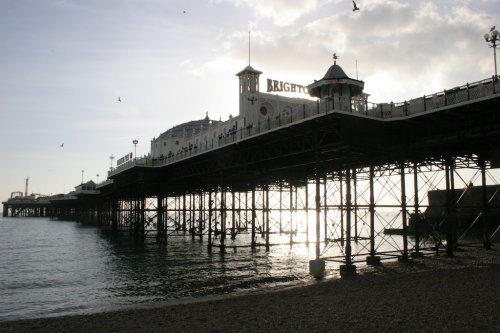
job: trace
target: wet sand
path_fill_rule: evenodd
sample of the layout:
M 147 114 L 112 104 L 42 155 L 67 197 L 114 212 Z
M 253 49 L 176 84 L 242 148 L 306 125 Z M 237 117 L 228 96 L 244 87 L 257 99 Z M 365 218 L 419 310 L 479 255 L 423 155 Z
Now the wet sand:
M 331 279 L 305 286 L 274 290 L 199 302 L 79 316 L 71 316 L 0 323 L 0 332 L 224 332 L 500 332 L 500 248 L 487 251 L 480 248 L 467 248 L 456 252 L 454 257 L 440 256 L 428 256 L 408 262 L 383 262 L 380 266 L 358 269 L 359 273 L 353 278 Z

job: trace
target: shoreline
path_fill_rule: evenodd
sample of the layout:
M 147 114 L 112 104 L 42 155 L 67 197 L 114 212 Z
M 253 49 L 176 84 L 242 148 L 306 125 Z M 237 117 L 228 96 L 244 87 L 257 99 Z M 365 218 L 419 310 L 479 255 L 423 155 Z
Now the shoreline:
M 500 332 L 500 250 L 495 249 L 488 251 L 478 248 L 467 248 L 456 252 L 455 256 L 429 256 L 406 263 L 390 262 L 377 266 L 362 267 L 358 275 L 347 279 L 329 279 L 318 283 L 296 286 L 287 286 L 252 292 L 242 295 L 223 295 L 201 300 L 186 300 L 174 305 L 152 304 L 144 307 L 85 315 L 54 317 L 4 322 L 0 323 L 0 332 L 172 332 L 258 332 L 271 331 L 276 332 L 359 331 L 427 331 Z

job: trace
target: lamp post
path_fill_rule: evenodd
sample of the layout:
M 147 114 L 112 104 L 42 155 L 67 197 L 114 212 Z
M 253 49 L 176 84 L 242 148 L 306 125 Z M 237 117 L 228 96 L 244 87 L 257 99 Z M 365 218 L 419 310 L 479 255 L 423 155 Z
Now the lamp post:
M 138 140 L 134 139 L 132 143 L 134 144 L 134 160 L 136 160 L 136 145 L 138 144 Z
M 81 177 L 81 184 L 83 184 L 83 179 L 84 171 L 82 168 L 81 172 L 82 176 Z
M 496 80 L 498 76 L 497 72 L 496 53 L 496 46 L 497 48 L 496 42 L 500 40 L 499 32 L 495 29 L 494 25 L 490 30 L 490 32 L 484 35 L 484 37 L 485 41 L 489 44 L 492 49 L 493 47 L 494 57 L 495 76 L 495 80 Z
M 99 181 L 99 174 L 96 174 L 97 180 L 96 182 L 98 185 Z
M 114 156 L 112 155 L 109 157 L 110 161 L 110 171 L 114 170 L 113 169 L 113 164 Z

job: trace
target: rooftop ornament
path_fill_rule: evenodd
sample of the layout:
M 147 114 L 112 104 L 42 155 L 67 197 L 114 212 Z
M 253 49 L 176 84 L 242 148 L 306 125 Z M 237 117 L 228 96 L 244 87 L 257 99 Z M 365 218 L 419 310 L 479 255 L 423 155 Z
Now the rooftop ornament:
M 494 25 L 490 30 L 490 32 L 484 35 L 484 38 L 487 43 L 490 44 L 490 47 L 493 48 L 494 56 L 495 77 L 496 80 L 498 77 L 497 71 L 496 54 L 497 41 L 500 41 L 500 39 L 499 32 L 495 29 Z

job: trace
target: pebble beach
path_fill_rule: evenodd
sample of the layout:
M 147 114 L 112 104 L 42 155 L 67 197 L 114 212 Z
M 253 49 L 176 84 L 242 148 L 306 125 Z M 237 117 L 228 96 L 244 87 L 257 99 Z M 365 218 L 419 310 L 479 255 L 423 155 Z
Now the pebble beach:
M 237 296 L 230 296 L 207 300 L 193 301 L 172 305 L 165 305 L 86 315 L 33 319 L 0 323 L 0 332 L 226 332 L 500 332 L 500 251 L 498 245 L 491 250 L 479 248 L 458 249 L 452 257 L 444 255 L 431 255 L 405 262 L 384 262 L 380 265 L 360 267 L 357 275 L 347 278 L 332 278 L 301 286 L 274 289 Z

